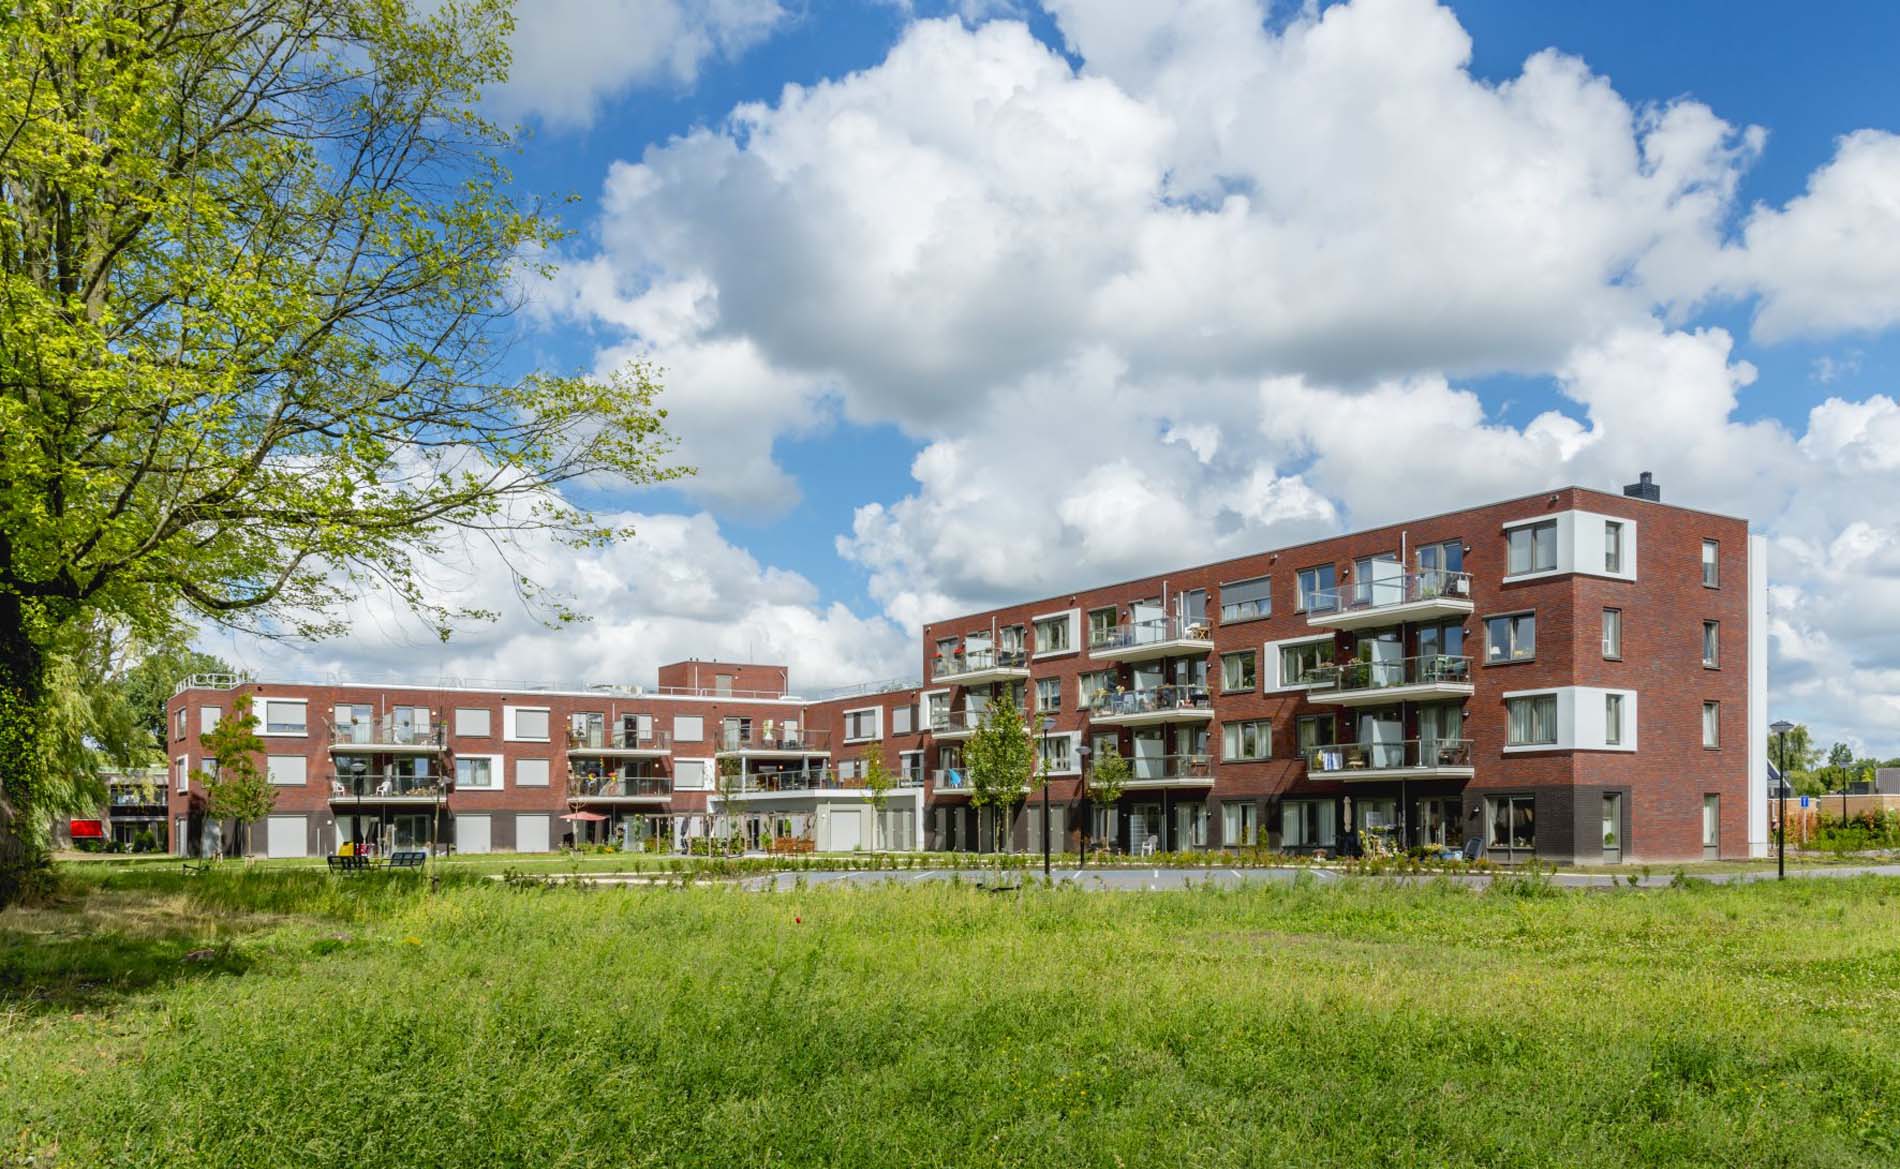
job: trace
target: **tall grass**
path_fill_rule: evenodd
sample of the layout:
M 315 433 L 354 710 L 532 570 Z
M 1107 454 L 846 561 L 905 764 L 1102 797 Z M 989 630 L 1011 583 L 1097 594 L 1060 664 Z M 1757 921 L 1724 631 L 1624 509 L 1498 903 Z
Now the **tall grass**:
M 82 1013 L 0 1009 L 0 1132 L 19 1149 L 70 1164 L 229 1165 L 1513 1165 L 1889 1166 L 1900 1160 L 1900 885 L 1870 880 L 1583 895 L 1546 888 L 1477 893 L 1443 883 L 1400 888 L 1365 881 L 1121 896 L 1032 888 L 1002 896 L 938 883 L 749 894 L 729 888 L 516 888 L 493 882 L 344 881 L 264 870 L 148 887 L 216 918 L 269 917 L 230 942 L 231 968 L 150 988 Z M 121 877 L 91 895 L 137 898 L 136 877 Z

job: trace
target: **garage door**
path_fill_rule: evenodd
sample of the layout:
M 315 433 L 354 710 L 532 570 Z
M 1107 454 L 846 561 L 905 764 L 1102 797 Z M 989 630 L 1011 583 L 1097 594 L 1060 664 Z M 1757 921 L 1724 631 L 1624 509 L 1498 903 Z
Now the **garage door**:
M 517 852 L 545 852 L 550 850 L 550 817 L 546 815 L 525 815 L 518 815 L 516 820 Z
M 306 818 L 301 816 L 270 816 L 267 821 L 267 856 L 273 858 L 300 858 L 307 856 Z
M 846 811 L 834 811 L 830 818 L 830 848 L 834 851 L 849 851 L 860 848 L 862 816 L 856 809 Z
M 483 815 L 457 815 L 456 820 L 456 850 L 460 853 L 488 853 L 491 847 L 490 816 Z

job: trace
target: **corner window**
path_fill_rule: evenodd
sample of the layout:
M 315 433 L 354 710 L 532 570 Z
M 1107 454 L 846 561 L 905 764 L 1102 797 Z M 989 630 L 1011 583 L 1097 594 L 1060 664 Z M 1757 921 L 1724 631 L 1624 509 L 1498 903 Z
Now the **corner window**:
M 1702 626 L 1702 663 L 1705 668 L 1714 669 L 1719 667 L 1719 621 L 1703 621 Z
M 1621 574 L 1624 570 L 1624 524 L 1616 521 L 1606 521 L 1604 535 L 1605 562 L 1604 567 L 1605 572 Z
M 1706 587 L 1712 588 L 1719 587 L 1719 541 L 1704 539 L 1701 545 L 1701 562 L 1702 584 Z
M 1333 652 L 1333 643 L 1329 640 L 1312 642 L 1280 647 L 1280 658 L 1279 687 L 1290 687 L 1304 685 L 1315 680 L 1313 676 L 1322 666 L 1330 665 Z
M 1507 700 L 1507 746 L 1554 745 L 1557 741 L 1557 699 L 1554 694 L 1519 697 Z
M 1607 659 L 1620 659 L 1622 655 L 1622 614 L 1620 609 L 1605 608 L 1602 615 L 1602 656 Z
M 1034 625 L 1036 653 L 1040 654 L 1061 652 L 1073 649 L 1070 620 L 1067 615 L 1037 620 Z
M 1702 739 L 1704 748 L 1715 749 L 1720 747 L 1720 702 L 1704 701 L 1702 712 Z
M 1507 577 L 1535 572 L 1554 571 L 1557 567 L 1557 523 L 1553 520 L 1519 526 L 1509 531 L 1507 537 Z
M 1221 659 L 1222 677 L 1222 689 L 1229 692 L 1255 690 L 1257 683 L 1256 655 L 1253 650 L 1223 654 Z
M 1529 660 L 1535 656 L 1535 613 L 1525 613 L 1487 618 L 1486 623 L 1486 662 L 1491 664 Z
M 1221 585 L 1219 591 L 1221 622 L 1228 623 L 1263 618 L 1271 615 L 1270 579 L 1265 576 Z

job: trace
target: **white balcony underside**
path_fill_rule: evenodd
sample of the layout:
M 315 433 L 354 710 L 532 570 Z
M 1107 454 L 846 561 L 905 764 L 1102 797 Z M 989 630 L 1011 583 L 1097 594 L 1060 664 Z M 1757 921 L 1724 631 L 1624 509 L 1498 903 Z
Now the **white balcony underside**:
M 566 798 L 570 804 L 595 804 L 616 805 L 646 803 L 664 803 L 671 800 L 671 792 L 666 793 L 631 795 L 570 795 Z
M 1415 601 L 1323 612 L 1309 612 L 1308 625 L 1318 628 L 1353 630 L 1468 616 L 1474 612 L 1474 604 L 1470 599 L 1450 596 L 1443 596 Z
M 1206 723 L 1214 720 L 1215 712 L 1210 708 L 1175 708 L 1162 710 L 1114 714 L 1091 714 L 1090 721 L 1095 724 L 1105 726 L 1128 726 L 1132 727 L 1173 723 Z
M 331 754 L 368 754 L 418 756 L 442 754 L 446 751 L 446 746 L 437 744 L 365 743 L 331 743 L 330 748 Z
M 1318 772 L 1309 770 L 1307 778 L 1311 780 L 1340 780 L 1349 782 L 1387 780 L 1472 779 L 1475 772 L 1472 766 L 1457 766 L 1445 765 L 1427 767 L 1365 768 Z
M 1093 659 L 1129 662 L 1139 662 L 1186 655 L 1204 655 L 1213 652 L 1214 644 L 1210 639 L 1194 638 L 1183 638 L 1092 649 L 1089 654 Z
M 953 741 L 966 739 L 975 733 L 975 728 L 971 727 L 966 728 L 932 729 L 931 734 L 937 739 Z
M 568 757 L 592 757 L 634 759 L 656 759 L 669 757 L 672 753 L 670 748 L 625 748 L 603 747 L 579 747 L 566 749 Z
M 1008 667 L 998 666 L 951 673 L 937 672 L 932 675 L 932 683 L 959 686 L 973 686 L 1027 679 L 1032 675 L 1027 667 Z
M 1451 700 L 1472 697 L 1475 687 L 1469 683 L 1433 682 L 1427 683 L 1333 691 L 1323 690 L 1310 690 L 1307 699 L 1316 704 L 1327 703 L 1349 707 L 1376 706 L 1411 701 Z
M 1181 776 L 1157 778 L 1129 778 L 1124 785 L 1126 790 L 1131 791 L 1170 788 L 1204 788 L 1212 786 L 1216 780 L 1211 774 L 1198 776 Z
M 715 752 L 716 757 L 731 757 L 743 759 L 777 759 L 830 758 L 829 750 L 812 749 L 744 748 L 742 749 L 720 749 Z
M 446 795 L 382 795 L 368 794 L 359 796 L 350 794 L 333 794 L 329 797 L 331 804 L 348 804 L 352 805 L 371 804 L 428 806 L 446 801 Z

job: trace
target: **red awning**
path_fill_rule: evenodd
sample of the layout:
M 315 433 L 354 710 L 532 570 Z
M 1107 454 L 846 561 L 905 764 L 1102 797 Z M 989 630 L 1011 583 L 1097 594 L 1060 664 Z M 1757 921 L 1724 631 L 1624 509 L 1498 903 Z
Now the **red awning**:
M 72 819 L 69 826 L 70 836 L 75 840 L 88 838 L 99 839 L 105 836 L 103 821 L 98 819 Z
M 566 814 L 559 818 L 569 821 L 582 821 L 595 822 L 607 820 L 607 816 L 603 814 L 584 811 L 579 811 Z

